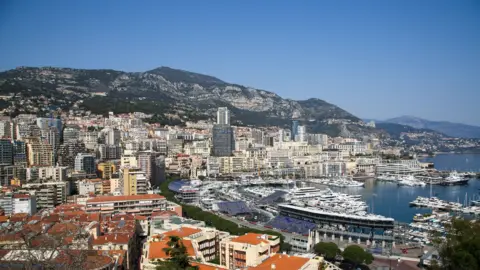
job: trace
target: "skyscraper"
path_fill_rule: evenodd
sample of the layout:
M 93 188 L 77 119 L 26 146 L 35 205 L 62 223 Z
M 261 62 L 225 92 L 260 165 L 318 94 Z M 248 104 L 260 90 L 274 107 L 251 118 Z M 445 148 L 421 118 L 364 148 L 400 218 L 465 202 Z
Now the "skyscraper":
M 230 125 L 230 113 L 227 107 L 219 107 L 217 111 L 217 124 L 222 125 Z
M 291 136 L 291 140 L 294 141 L 295 141 L 296 136 L 298 135 L 298 131 L 299 121 L 297 120 L 292 120 Z
M 212 152 L 213 156 L 230 156 L 235 148 L 234 129 L 229 125 L 222 125 L 218 124 L 213 126 L 212 133 L 212 145 L 213 143 Z

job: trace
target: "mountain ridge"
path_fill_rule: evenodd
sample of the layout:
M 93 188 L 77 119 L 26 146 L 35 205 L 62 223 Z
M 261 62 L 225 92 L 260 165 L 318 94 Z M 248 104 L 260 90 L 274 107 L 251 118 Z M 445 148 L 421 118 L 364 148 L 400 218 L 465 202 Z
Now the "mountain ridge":
M 419 129 L 428 129 L 436 131 L 452 137 L 467 138 L 480 138 L 480 127 L 478 126 L 471 125 L 446 121 L 433 121 L 424 119 L 419 117 L 405 115 L 399 117 L 391 118 L 384 121 L 388 123 L 392 123 L 410 126 Z
M 0 73 L 0 95 L 12 95 L 9 106 L 2 105 L 0 109 L 5 109 L 5 114 L 16 114 L 24 112 L 44 113 L 49 110 L 39 102 L 51 103 L 60 108 L 68 110 L 70 106 L 87 109 L 95 113 L 106 114 L 109 110 L 118 113 L 138 111 L 156 115 L 158 119 L 177 118 L 182 122 L 190 120 L 214 119 L 216 108 L 224 105 L 232 110 L 232 123 L 240 125 L 273 125 L 289 127 L 293 116 L 306 125 L 309 132 L 323 132 L 333 136 L 342 134 L 346 136 L 357 135 L 361 136 L 376 134 L 376 130 L 368 127 L 357 117 L 333 104 L 317 98 L 298 100 L 284 98 L 273 92 L 226 82 L 213 76 L 163 66 L 142 72 L 127 72 L 110 69 L 82 69 L 51 67 L 22 67 Z

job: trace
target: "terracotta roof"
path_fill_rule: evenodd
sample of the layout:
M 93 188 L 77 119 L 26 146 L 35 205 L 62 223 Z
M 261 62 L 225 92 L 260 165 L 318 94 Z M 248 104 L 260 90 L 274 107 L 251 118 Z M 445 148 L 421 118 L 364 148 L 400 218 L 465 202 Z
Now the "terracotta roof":
M 108 202 L 123 201 L 140 200 L 144 200 L 165 199 L 165 197 L 157 194 L 146 194 L 144 195 L 139 195 L 119 196 L 102 196 L 93 198 L 88 200 L 87 203 L 97 203 Z
M 32 197 L 28 194 L 15 194 L 14 193 L 13 198 L 29 198 Z
M 169 257 L 166 253 L 165 254 L 164 248 L 168 248 L 168 244 L 167 244 L 169 240 L 165 239 L 157 242 L 150 242 L 149 247 L 148 257 L 150 260 L 155 259 L 165 259 Z M 181 240 L 182 244 L 183 243 L 187 250 L 187 254 L 192 257 L 195 256 L 195 252 L 192 244 L 190 240 Z
M 222 267 L 224 266 L 209 264 L 204 264 L 196 262 L 191 262 L 190 264 L 193 266 L 197 266 L 198 268 L 198 270 L 227 270 L 227 268 Z
M 49 234 L 75 234 L 81 229 L 76 225 L 72 223 L 68 222 L 66 223 L 57 223 L 52 226 L 48 231 Z
M 285 270 L 300 269 L 310 260 L 307 258 L 299 257 L 295 256 L 291 256 L 283 254 L 275 254 L 264 261 L 259 265 L 250 269 L 255 270 L 269 270 L 273 269 L 271 265 L 275 265 L 275 270 Z
M 25 221 L 27 219 L 28 215 L 27 213 L 19 213 L 12 215 L 10 218 L 10 222 L 18 222 Z
M 186 227 L 180 227 L 179 229 L 173 230 L 163 233 L 164 236 L 177 236 L 181 238 L 187 237 L 194 234 L 201 232 L 201 229 Z
M 133 233 L 111 233 L 113 234 L 109 234 L 101 236 L 100 236 L 96 239 L 94 239 L 92 244 L 95 245 L 104 245 L 109 243 L 118 244 L 128 244 Z
M 247 234 L 237 237 L 231 240 L 232 242 L 243 243 L 254 245 L 257 245 L 263 243 L 269 244 L 268 240 L 260 238 L 262 237 L 262 234 L 251 233 L 247 233 Z
M 8 217 L 6 216 L 0 216 L 0 222 L 3 222 L 1 223 L 6 222 L 8 221 Z

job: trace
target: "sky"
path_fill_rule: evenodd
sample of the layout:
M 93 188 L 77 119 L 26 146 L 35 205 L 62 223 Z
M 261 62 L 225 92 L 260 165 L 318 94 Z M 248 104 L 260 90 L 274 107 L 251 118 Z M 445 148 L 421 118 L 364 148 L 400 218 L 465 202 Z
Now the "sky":
M 225 81 L 271 91 L 287 98 L 297 99 L 319 98 L 335 104 L 361 118 L 385 119 L 405 115 L 412 115 L 432 120 L 442 120 L 480 125 L 478 106 L 480 102 L 480 1 L 457 0 L 325 1 L 283 1 L 263 0 L 223 1 L 219 0 L 193 1 L 89 1 L 30 1 L 2 0 L 0 4 L 0 70 L 12 69 L 18 66 L 51 66 L 94 69 L 105 68 L 129 71 L 143 71 L 164 66 L 212 75 Z

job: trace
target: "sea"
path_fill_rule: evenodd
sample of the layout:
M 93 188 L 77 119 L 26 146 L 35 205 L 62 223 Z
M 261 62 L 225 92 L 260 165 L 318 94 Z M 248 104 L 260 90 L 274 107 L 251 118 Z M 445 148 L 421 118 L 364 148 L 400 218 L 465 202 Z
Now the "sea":
M 480 179 L 471 178 L 466 186 L 448 186 L 428 185 L 424 187 L 419 187 L 397 186 L 395 183 L 372 180 L 365 181 L 365 188 L 330 188 L 333 190 L 349 194 L 362 195 L 363 199 L 369 206 L 369 211 L 376 214 L 394 218 L 396 221 L 408 223 L 412 221 L 413 216 L 418 213 L 431 213 L 430 209 L 410 207 L 409 203 L 419 196 L 428 197 L 432 195 L 444 200 L 469 204 L 471 200 L 480 199 Z M 420 159 L 421 162 L 433 162 L 436 169 L 441 170 L 456 170 L 460 172 L 472 171 L 476 172 L 480 172 L 480 154 L 438 154 L 437 156 Z

